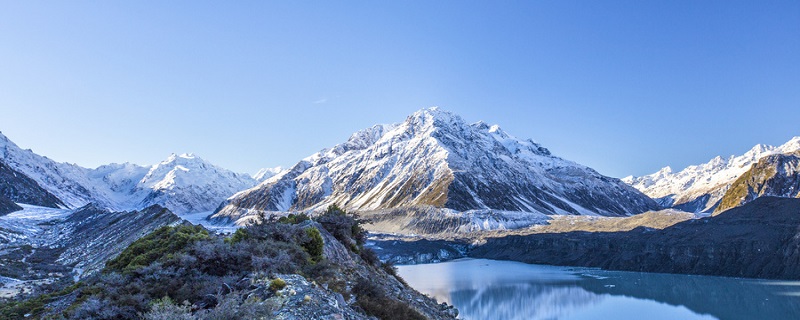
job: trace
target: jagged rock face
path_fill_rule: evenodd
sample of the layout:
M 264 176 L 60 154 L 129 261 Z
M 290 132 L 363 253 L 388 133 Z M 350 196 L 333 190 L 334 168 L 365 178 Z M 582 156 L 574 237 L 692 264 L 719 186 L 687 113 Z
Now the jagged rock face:
M 666 167 L 655 173 L 640 177 L 629 176 L 622 180 L 656 200 L 661 205 L 691 212 L 712 212 L 718 205 L 732 183 L 749 170 L 751 166 L 763 158 L 775 154 L 787 154 L 800 150 L 800 137 L 795 137 L 781 146 L 756 145 L 742 156 L 731 156 L 727 159 L 717 157 L 704 164 L 690 166 L 678 172 L 673 172 L 670 167 Z
M 8 168 L 26 176 L 56 198 L 57 204 L 72 208 L 77 208 L 92 203 L 104 208 L 117 211 L 142 209 L 155 204 L 162 205 L 177 213 L 186 213 L 212 211 L 225 199 L 237 192 L 251 187 L 257 184 L 256 179 L 247 175 L 233 172 L 211 164 L 192 154 L 172 155 L 161 163 L 148 167 L 128 163 L 103 165 L 95 169 L 84 168 L 74 164 L 61 163 L 38 155 L 29 150 L 22 150 L 0 133 L 0 162 L 4 162 Z M 0 186 L 17 181 L 12 175 L 3 175 L 0 170 Z M 259 177 L 263 178 L 281 169 L 262 170 Z M 38 197 L 45 202 L 32 204 L 50 206 L 54 201 L 45 197 Z M 29 198 L 17 202 L 29 203 Z
M 58 198 L 40 186 L 37 182 L 18 171 L 12 169 L 0 159 L 0 196 L 2 196 L 10 201 L 40 206 L 46 207 L 57 208 L 60 206 L 66 206 Z M 22 209 L 18 205 L 17 208 Z
M 716 209 L 715 214 L 734 207 L 740 206 L 762 196 L 771 196 L 795 198 L 800 197 L 800 151 L 793 154 L 785 154 L 771 155 L 761 159 L 735 181 L 722 198 L 719 205 Z
M 235 220 L 244 215 L 268 211 L 315 210 L 335 203 L 350 209 L 373 210 L 403 207 L 428 206 L 457 210 L 490 209 L 556 214 L 631 215 L 659 207 L 652 200 L 618 180 L 603 176 L 589 168 L 554 156 L 545 148 L 530 140 L 515 139 L 496 126 L 489 126 L 484 123 L 467 124 L 459 116 L 434 108 L 417 111 L 400 124 L 376 126 L 356 133 L 346 142 L 308 157 L 287 171 L 272 178 L 251 189 L 236 194 L 219 208 L 213 217 L 229 217 Z
M 649 272 L 714 275 L 740 277 L 787 279 L 800 279 L 800 199 L 761 197 L 743 206 L 731 209 L 716 216 L 685 221 L 661 230 L 639 228 L 626 232 L 576 232 L 553 234 L 538 234 L 487 239 L 485 243 L 474 248 L 468 253 L 472 257 L 561 265 L 597 267 L 606 269 Z
M 13 201 L 5 196 L 1 194 L 0 195 L 0 215 L 2 215 L 6 214 L 20 210 L 24 209 L 18 205 Z

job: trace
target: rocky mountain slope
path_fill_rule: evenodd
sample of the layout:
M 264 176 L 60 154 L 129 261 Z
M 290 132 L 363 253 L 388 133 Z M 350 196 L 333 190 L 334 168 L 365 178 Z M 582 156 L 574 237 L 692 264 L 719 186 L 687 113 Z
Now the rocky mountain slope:
M 552 234 L 538 234 L 487 239 L 485 243 L 476 247 L 469 252 L 469 256 L 476 257 L 558 265 L 599 267 L 604 269 L 667 273 L 700 274 L 739 277 L 789 279 L 800 279 L 800 199 L 761 197 L 742 206 L 728 210 L 716 216 L 684 221 L 662 230 L 639 228 L 626 232 L 575 232 Z
M 576 214 L 618 216 L 631 215 L 658 208 L 657 204 L 641 193 L 616 179 L 606 177 L 589 168 L 553 155 L 547 149 L 531 140 L 518 139 L 504 132 L 497 126 L 490 126 L 482 122 L 468 124 L 461 117 L 434 107 L 417 111 L 400 124 L 374 126 L 353 134 L 347 142 L 311 155 L 286 171 L 267 180 L 255 187 L 238 193 L 225 202 L 212 217 L 234 220 L 271 211 L 316 210 L 334 204 L 357 210 L 378 210 L 408 207 L 431 207 L 448 209 L 452 212 L 485 209 L 543 214 Z
M 22 281 L 30 281 L 73 276 L 77 279 L 93 273 L 102 268 L 108 259 L 118 254 L 132 242 L 161 226 L 177 223 L 181 220 L 168 210 L 159 206 L 152 206 L 140 211 L 122 212 L 112 212 L 90 205 L 75 210 L 46 208 L 24 205 L 24 210 L 16 212 L 0 217 L 0 275 Z
M 34 153 L 30 150 L 23 150 L 0 133 L 0 162 L 8 169 L 26 176 L 57 199 L 49 199 L 43 196 L 21 198 L 16 202 L 44 205 L 49 203 L 31 203 L 31 201 L 46 201 L 67 207 L 76 208 L 92 203 L 110 210 L 128 210 L 141 209 L 156 204 L 162 205 L 179 214 L 214 210 L 224 200 L 238 191 L 249 188 L 257 184 L 256 179 L 247 175 L 235 173 L 209 163 L 192 154 L 172 155 L 160 163 L 149 167 L 145 167 L 129 163 L 104 165 L 94 169 L 84 168 L 74 164 L 57 162 Z M 19 180 L 7 174 L 0 177 L 0 185 Z M 268 176 L 275 170 L 261 172 L 260 178 Z
M 66 206 L 59 199 L 49 192 L 41 187 L 37 182 L 18 171 L 12 169 L 0 159 L 0 196 L 2 196 L 10 201 L 46 207 L 56 208 Z
M 73 285 L 24 301 L 0 307 L 0 317 L 29 314 L 36 318 L 105 319 L 340 319 L 455 319 L 457 310 L 421 294 L 411 288 L 396 276 L 393 268 L 380 262 L 362 244 L 363 232 L 354 218 L 341 211 L 331 211 L 315 220 L 274 221 L 245 227 L 228 237 L 211 233 L 202 227 L 185 224 L 160 228 L 132 243 L 116 257 L 106 263 L 104 271 L 82 280 L 80 285 Z
M 674 172 L 670 167 L 666 167 L 653 174 L 640 177 L 629 176 L 622 180 L 651 197 L 664 207 L 670 207 L 691 212 L 713 212 L 733 182 L 749 170 L 751 166 L 763 158 L 775 154 L 788 154 L 800 150 L 800 137 L 795 137 L 781 146 L 757 145 L 741 156 L 731 156 L 727 158 L 717 157 L 704 164 L 690 166 L 678 172 Z
M 733 182 L 721 200 L 715 211 L 717 213 L 742 205 L 762 196 L 772 196 L 794 198 L 800 197 L 800 150 L 792 154 L 776 154 L 762 158 L 746 172 Z

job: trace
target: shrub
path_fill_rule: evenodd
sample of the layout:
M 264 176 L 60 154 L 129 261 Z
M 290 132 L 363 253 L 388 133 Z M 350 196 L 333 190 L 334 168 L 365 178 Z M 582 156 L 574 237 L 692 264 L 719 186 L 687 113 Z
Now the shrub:
M 423 315 L 406 304 L 388 297 L 384 293 L 380 288 L 368 280 L 361 278 L 353 288 L 353 292 L 356 296 L 356 304 L 360 307 L 369 315 L 374 316 L 380 319 L 406 319 L 421 320 L 426 318 Z
M 82 283 L 77 283 L 59 291 L 46 294 L 42 294 L 22 301 L 11 302 L 0 304 L 0 319 L 14 319 L 23 318 L 24 315 L 29 314 L 34 316 L 44 311 L 44 307 L 47 303 L 51 302 L 54 298 L 69 294 L 82 286 Z
M 245 228 L 238 228 L 230 238 L 226 238 L 225 242 L 232 244 L 233 244 L 246 240 L 249 236 Z
M 358 252 L 358 246 L 362 245 L 366 239 L 366 231 L 360 225 L 357 216 L 348 213 L 334 204 L 328 207 L 326 211 L 316 219 L 321 225 L 337 239 L 347 246 L 349 246 L 354 252 Z
M 192 316 L 190 307 L 188 304 L 180 305 L 175 305 L 169 297 L 164 297 L 164 298 L 156 300 L 152 303 L 151 310 L 143 315 L 144 320 L 189 320 L 196 319 Z
M 406 286 L 409 286 L 405 280 L 397 273 L 397 269 L 392 262 L 388 261 L 381 263 L 381 267 L 382 267 L 384 271 L 391 275 L 395 278 L 401 283 Z
M 301 223 L 310 219 L 306 214 L 302 213 L 297 215 L 293 214 L 290 214 L 287 216 L 282 217 L 277 220 L 277 222 L 287 224 L 297 224 Z
M 313 227 L 305 228 L 305 231 L 307 238 L 302 245 L 308 254 L 311 255 L 313 261 L 318 262 L 322 260 L 323 256 L 323 250 L 324 244 L 323 239 L 319 230 Z
M 273 291 L 277 291 L 281 290 L 286 287 L 286 283 L 283 279 L 279 278 L 277 278 L 270 281 L 269 289 Z
M 200 240 L 204 240 L 209 238 L 208 231 L 201 226 L 194 226 L 181 225 L 174 227 L 165 226 L 159 229 L 134 242 L 128 247 L 117 257 L 107 262 L 105 272 L 115 271 L 124 272 L 129 272 L 134 269 L 141 267 L 146 266 L 170 253 L 176 252 L 182 249 L 188 245 Z
M 359 252 L 360 257 L 370 265 L 373 266 L 377 266 L 381 263 L 375 251 L 369 248 L 362 248 Z

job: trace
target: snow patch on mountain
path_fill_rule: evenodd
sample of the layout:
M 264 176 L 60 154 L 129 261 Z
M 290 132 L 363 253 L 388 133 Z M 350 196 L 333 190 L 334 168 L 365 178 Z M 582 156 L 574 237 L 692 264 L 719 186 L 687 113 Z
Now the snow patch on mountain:
M 720 200 L 733 182 L 740 176 L 746 172 L 759 160 L 769 155 L 790 153 L 800 150 L 800 137 L 795 137 L 779 147 L 774 146 L 758 144 L 742 155 L 725 158 L 718 156 L 703 164 L 690 166 L 678 172 L 674 172 L 668 165 L 655 173 L 639 177 L 628 176 L 621 180 L 653 198 L 662 205 L 666 207 L 677 207 L 687 211 L 698 212 L 709 212 L 714 210 Z
M 280 166 L 276 167 L 270 168 L 263 168 L 261 169 L 252 176 L 253 179 L 260 183 L 274 176 L 279 174 L 286 170 L 282 167 Z

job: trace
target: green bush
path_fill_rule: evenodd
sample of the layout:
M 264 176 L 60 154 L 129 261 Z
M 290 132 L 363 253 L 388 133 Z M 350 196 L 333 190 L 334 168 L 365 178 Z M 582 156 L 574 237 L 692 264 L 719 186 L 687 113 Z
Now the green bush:
M 0 304 L 0 319 L 23 319 L 27 313 L 33 316 L 39 315 L 44 310 L 44 306 L 55 298 L 69 294 L 84 285 L 80 282 L 56 292 L 39 295 L 22 301 L 10 302 L 4 304 Z
M 277 278 L 270 281 L 269 289 L 273 291 L 277 291 L 281 290 L 285 288 L 287 284 L 284 280 L 280 278 Z
M 196 319 L 192 316 L 190 307 L 188 304 L 184 305 L 177 305 L 168 297 L 164 297 L 164 298 L 156 300 L 151 304 L 151 310 L 143 315 L 144 320 L 189 320 Z
M 305 228 L 305 233 L 308 238 L 304 244 L 303 242 L 303 247 L 309 254 L 314 262 L 318 262 L 322 260 L 323 256 L 323 250 L 324 244 L 323 239 L 319 230 L 313 227 Z
M 107 262 L 105 272 L 115 271 L 122 272 L 129 272 L 135 269 L 149 265 L 168 254 L 176 252 L 197 241 L 208 239 L 209 235 L 207 230 L 201 226 L 180 225 L 175 227 L 166 226 L 159 229 L 134 242 L 117 257 Z
M 242 228 L 238 228 L 230 238 L 226 238 L 225 242 L 232 244 L 234 244 L 245 240 L 249 238 L 249 234 L 247 233 L 246 229 Z
M 302 213 L 297 215 L 293 214 L 290 214 L 286 216 L 279 218 L 278 221 L 279 223 L 292 224 L 297 224 L 301 223 L 310 219 L 306 214 Z

